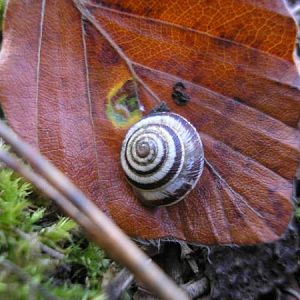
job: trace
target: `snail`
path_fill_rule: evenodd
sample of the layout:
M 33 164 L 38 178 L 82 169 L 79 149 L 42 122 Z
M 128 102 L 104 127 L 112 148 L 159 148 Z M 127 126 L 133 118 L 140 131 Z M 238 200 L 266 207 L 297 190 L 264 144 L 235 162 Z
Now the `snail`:
M 142 119 L 130 128 L 126 135 L 121 148 L 121 165 L 125 173 L 127 179 L 132 186 L 139 200 L 146 206 L 167 206 L 172 205 L 185 198 L 188 193 L 194 188 L 202 173 L 204 162 L 204 153 L 202 143 L 199 135 L 194 126 L 181 116 L 177 114 L 169 112 L 159 112 L 150 114 Z

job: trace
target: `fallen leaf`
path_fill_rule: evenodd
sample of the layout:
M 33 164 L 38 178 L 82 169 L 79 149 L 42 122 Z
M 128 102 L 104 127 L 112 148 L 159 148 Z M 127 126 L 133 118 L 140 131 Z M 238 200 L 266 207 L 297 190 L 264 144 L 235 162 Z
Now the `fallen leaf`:
M 173 238 L 201 244 L 251 244 L 275 241 L 285 232 L 293 213 L 292 196 L 293 180 L 299 160 L 299 132 L 297 126 L 300 115 L 300 82 L 292 57 L 297 27 L 280 0 L 269 1 L 247 0 L 207 1 L 109 0 L 99 1 L 61 0 L 21 1 L 11 0 L 8 5 L 0 63 L 0 98 L 9 122 L 15 131 L 37 148 L 63 171 L 104 211 L 131 236 L 148 239 Z M 186 199 L 173 206 L 150 209 L 143 207 L 135 197 L 122 172 L 119 158 L 122 141 L 128 128 L 161 102 L 166 101 L 171 110 L 187 118 L 198 130 L 202 138 L 207 161 L 204 172 L 197 186 Z M 180 107 L 172 98 L 172 91 L 182 85 L 189 104 Z

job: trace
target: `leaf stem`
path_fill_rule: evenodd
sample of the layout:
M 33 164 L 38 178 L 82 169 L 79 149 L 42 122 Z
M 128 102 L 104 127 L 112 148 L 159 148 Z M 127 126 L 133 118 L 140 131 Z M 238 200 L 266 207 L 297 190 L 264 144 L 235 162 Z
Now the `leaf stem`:
M 99 23 L 96 19 L 84 5 L 85 1 L 79 0 L 73 0 L 73 2 L 84 18 L 86 18 L 97 30 L 107 41 L 117 53 L 125 62 L 127 64 L 128 68 L 131 73 L 133 77 L 137 82 L 137 83 L 141 85 L 150 96 L 158 103 L 163 102 L 160 98 L 144 81 L 136 72 L 134 68 L 134 64 L 132 62 L 124 52 L 120 46 L 114 41 L 110 35 Z

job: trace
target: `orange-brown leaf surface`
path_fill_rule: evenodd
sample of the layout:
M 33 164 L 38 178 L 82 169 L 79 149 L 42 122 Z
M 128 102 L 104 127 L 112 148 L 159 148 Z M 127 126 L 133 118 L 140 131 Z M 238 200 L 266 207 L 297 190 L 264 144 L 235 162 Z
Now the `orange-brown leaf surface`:
M 101 1 L 59 0 L 10 0 L 7 11 L 0 65 L 0 98 L 9 122 L 16 132 L 36 147 L 62 170 L 104 211 L 131 236 L 149 239 L 170 237 L 202 244 L 251 244 L 276 240 L 285 232 L 292 215 L 292 183 L 299 160 L 299 133 L 297 126 L 300 115 L 300 82 L 292 57 L 296 32 L 295 24 L 281 1 L 235 0 L 188 1 L 178 0 L 105 0 Z M 120 148 L 127 129 L 156 106 L 161 101 L 166 101 L 171 110 L 185 117 L 198 129 L 203 141 L 206 159 L 205 169 L 196 187 L 185 200 L 173 206 L 150 209 L 142 206 L 136 198 L 121 169 L 120 160 Z M 184 93 L 191 99 L 186 106 L 178 106 L 173 99 L 174 87 L 179 82 L 185 87 Z

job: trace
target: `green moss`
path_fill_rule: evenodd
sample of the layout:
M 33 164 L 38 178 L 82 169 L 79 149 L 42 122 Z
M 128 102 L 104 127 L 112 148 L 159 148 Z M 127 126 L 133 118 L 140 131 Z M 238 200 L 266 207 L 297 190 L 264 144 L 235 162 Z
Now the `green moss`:
M 0 0 L 0 32 L 2 31 L 2 27 L 3 17 L 5 5 L 5 0 Z
M 295 212 L 296 217 L 300 219 L 300 207 L 297 207 L 296 210 L 296 214 Z

